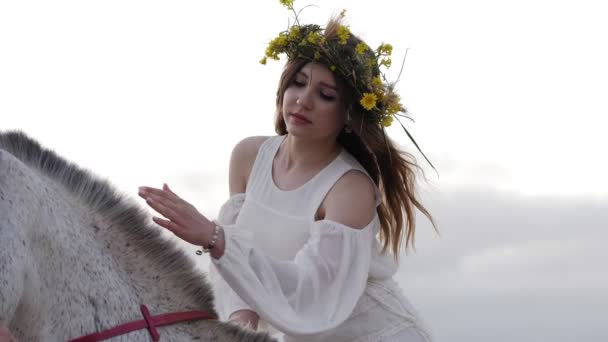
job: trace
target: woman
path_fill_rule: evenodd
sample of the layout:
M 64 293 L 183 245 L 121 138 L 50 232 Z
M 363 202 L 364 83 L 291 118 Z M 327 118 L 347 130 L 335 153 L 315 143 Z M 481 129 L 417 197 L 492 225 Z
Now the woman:
M 415 197 L 415 164 L 412 157 L 396 148 L 383 130 L 397 113 L 405 111 L 392 87 L 382 81 L 379 66 L 389 65 L 390 46 L 384 44 L 374 52 L 358 38 L 352 35 L 338 18 L 331 20 L 325 29 L 312 25 L 294 25 L 271 42 L 262 63 L 285 52 L 289 59 L 280 80 L 277 98 L 276 136 L 247 138 L 238 143 L 232 153 L 229 172 L 230 198 L 222 207 L 217 221 L 212 222 L 165 186 L 161 190 L 142 186 L 140 193 L 150 206 L 167 218 L 154 217 L 154 221 L 188 242 L 203 246 L 211 255 L 211 272 L 220 319 L 230 318 L 254 329 L 258 328 L 275 333 L 286 341 L 431 341 L 428 333 L 392 278 L 397 269 L 397 256 L 404 240 L 407 248 L 414 238 L 414 207 L 431 217 Z M 292 10 L 291 2 L 281 1 Z

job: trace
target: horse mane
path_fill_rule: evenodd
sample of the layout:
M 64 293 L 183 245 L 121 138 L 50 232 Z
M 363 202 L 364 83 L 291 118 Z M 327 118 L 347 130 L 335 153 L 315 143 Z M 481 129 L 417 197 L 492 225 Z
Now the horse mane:
M 153 261 L 167 274 L 179 274 L 180 284 L 186 293 L 213 313 L 217 314 L 213 308 L 213 292 L 202 273 L 195 271 L 194 262 L 175 244 L 168 243 L 167 239 L 161 236 L 161 230 L 151 224 L 148 213 L 131 199 L 120 193 L 107 181 L 100 178 L 89 171 L 61 157 L 53 151 L 42 147 L 39 143 L 20 131 L 0 132 L 0 150 L 5 150 L 31 168 L 50 179 L 59 184 L 78 201 L 87 205 L 93 210 L 103 215 L 113 227 L 120 230 L 125 234 L 146 253 L 145 257 Z

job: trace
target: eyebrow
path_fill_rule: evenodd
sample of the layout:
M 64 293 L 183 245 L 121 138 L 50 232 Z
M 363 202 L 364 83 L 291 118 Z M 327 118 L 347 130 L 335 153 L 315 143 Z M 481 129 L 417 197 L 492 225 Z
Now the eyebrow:
M 322 82 L 318 82 L 322 85 L 333 90 L 337 91 L 337 89 L 336 85 L 334 85 L 321 81 Z M 296 74 L 299 75 L 308 79 L 308 75 L 301 71 L 300 71 Z

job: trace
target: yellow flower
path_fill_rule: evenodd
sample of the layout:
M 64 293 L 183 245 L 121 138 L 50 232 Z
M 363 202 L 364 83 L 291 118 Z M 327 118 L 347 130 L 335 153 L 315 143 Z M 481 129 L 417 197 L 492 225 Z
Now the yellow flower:
M 336 66 L 334 65 L 332 65 L 329 67 L 331 71 L 335 71 L 336 70 Z
M 404 110 L 400 102 L 400 97 L 390 89 L 389 89 L 387 94 L 385 94 L 385 100 L 384 102 L 386 106 L 386 110 L 387 114 L 392 115 L 401 111 Z
M 380 76 L 376 76 L 378 77 L 374 77 L 372 81 L 372 84 L 374 88 L 382 88 L 383 84 L 381 79 Z
M 386 107 L 386 111 L 390 114 L 394 114 L 400 112 L 402 107 L 401 108 L 401 103 L 399 103 L 399 98 L 396 98 L 392 97 L 388 102 L 387 106 Z
M 268 46 L 266 50 L 265 55 L 266 57 L 271 58 L 276 60 L 280 59 L 278 57 L 279 52 L 275 43 L 273 42 L 275 41 L 271 41 Z
M 368 50 L 368 46 L 365 43 L 361 42 L 359 43 L 358 43 L 355 49 L 357 54 L 360 55 L 361 55 L 366 51 Z
M 294 0 L 279 0 L 280 3 L 284 6 L 290 9 L 291 7 L 292 9 L 293 5 Z
M 360 103 L 366 110 L 370 110 L 376 106 L 377 97 L 375 94 L 371 93 L 364 93 L 362 99 L 361 97 Z
M 316 32 L 309 32 L 307 39 L 309 43 L 316 44 L 321 38 L 321 37 L 320 33 L 315 31 Z
M 392 124 L 393 120 L 393 117 L 394 116 L 390 115 L 383 118 L 381 124 L 384 127 L 388 127 Z
M 387 108 L 387 112 L 391 115 L 400 112 L 402 108 L 399 102 L 396 102 L 392 101 L 388 104 Z
M 266 50 L 265 56 L 273 59 L 278 60 L 278 54 L 282 52 L 281 50 L 287 45 L 287 37 L 283 34 L 282 34 L 270 41 Z
M 377 98 L 377 101 L 380 102 L 384 99 L 384 92 L 382 90 L 378 90 L 373 93 L 376 95 Z
M 278 52 L 270 45 L 266 48 L 265 57 L 268 57 L 274 59 L 278 59 Z
M 276 38 L 276 43 L 278 47 L 283 47 L 287 45 L 287 37 L 284 35 L 280 35 L 280 36 Z
M 392 60 L 389 58 L 385 58 L 387 59 L 383 59 L 380 63 L 380 65 L 383 65 L 387 67 L 385 68 L 389 68 L 391 66 Z
M 298 26 L 292 26 L 289 31 L 288 35 L 289 39 L 294 39 L 298 37 L 300 32 L 300 27 Z
M 265 57 L 261 59 L 260 62 L 262 65 L 266 65 L 267 61 L 267 57 Z
M 342 25 L 338 28 L 338 32 L 337 33 L 340 40 L 340 44 L 345 45 L 350 35 L 350 31 L 349 28 L 343 25 Z
M 391 55 L 392 54 L 393 46 L 390 44 L 381 44 L 378 50 L 381 53 L 383 53 L 387 55 Z

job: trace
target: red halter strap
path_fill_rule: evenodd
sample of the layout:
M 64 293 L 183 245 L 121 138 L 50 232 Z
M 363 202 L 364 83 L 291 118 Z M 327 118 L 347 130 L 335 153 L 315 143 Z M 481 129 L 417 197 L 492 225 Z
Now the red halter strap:
M 100 332 L 91 334 L 70 340 L 69 342 L 95 342 L 104 340 L 138 330 L 146 328 L 148 329 L 154 342 L 159 341 L 160 336 L 155 327 L 173 324 L 179 322 L 204 319 L 215 320 L 219 318 L 205 311 L 194 311 L 171 313 L 154 316 L 151 316 L 147 307 L 143 303 L 140 307 L 144 319 L 123 324 L 113 328 Z

